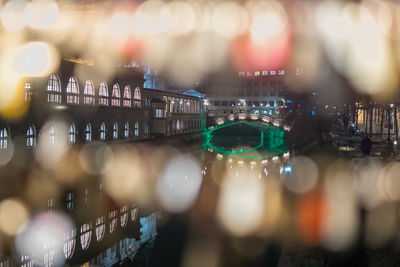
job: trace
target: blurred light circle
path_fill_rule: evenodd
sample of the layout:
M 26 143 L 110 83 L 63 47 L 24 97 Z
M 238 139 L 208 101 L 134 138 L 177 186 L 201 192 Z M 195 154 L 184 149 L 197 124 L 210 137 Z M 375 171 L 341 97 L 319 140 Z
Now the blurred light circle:
M 81 149 L 79 155 L 79 161 L 81 166 L 84 170 L 90 174 L 97 175 L 102 174 L 110 168 L 113 164 L 114 159 L 114 155 L 112 149 L 107 145 L 103 143 L 97 142 L 93 142 L 85 145 Z
M 48 266 L 52 264 L 56 266 L 62 266 L 65 261 L 65 258 L 62 252 L 62 248 L 65 234 L 73 229 L 73 224 L 68 217 L 60 213 L 50 213 L 44 212 L 35 216 L 27 225 L 25 230 L 16 236 L 15 244 L 18 252 L 24 255 L 31 255 L 37 264 L 41 266 Z
M 149 0 L 151 1 L 146 1 L 141 4 L 136 11 L 133 18 L 133 30 L 136 35 L 152 35 L 160 33 L 168 29 L 170 24 L 171 16 L 171 12 L 167 5 L 163 1 L 155 0 Z
M 248 26 L 249 22 L 249 17 L 245 9 L 243 9 L 240 5 L 235 2 L 221 2 L 223 3 L 218 3 L 215 7 L 213 11 L 212 18 L 212 22 L 213 30 L 219 34 L 228 38 L 230 38 L 238 35 L 244 33 Z
M 192 5 L 185 1 L 173 1 L 168 4 L 171 14 L 171 24 L 169 25 L 168 32 L 173 35 L 181 35 L 186 34 L 192 31 L 196 28 L 197 24 L 197 15 Z
M 55 24 L 57 20 L 59 14 L 58 5 L 55 1 L 51 0 L 35 0 L 33 1 L 32 2 L 32 17 L 30 21 L 29 22 L 29 26 L 35 29 L 45 29 L 49 28 Z
M 58 51 L 55 47 L 47 43 L 43 42 L 30 42 L 16 48 L 13 54 L 13 67 L 16 72 L 20 75 L 27 76 L 44 76 L 50 74 L 58 66 L 60 58 Z
M 400 181 L 399 177 L 400 171 L 400 163 L 396 162 L 387 165 L 381 172 L 379 176 L 379 181 L 378 185 L 380 186 L 380 191 L 382 195 L 385 199 L 396 201 L 400 199 Z
M 2 23 L 5 28 L 10 31 L 16 31 L 21 29 L 27 24 L 31 17 L 32 13 L 32 6 L 30 2 L 23 0 L 18 1 L 7 1 L 1 11 L 1 17 Z
M 168 162 L 157 183 L 156 193 L 160 203 L 167 211 L 177 213 L 185 211 L 193 204 L 197 197 L 202 181 L 201 168 L 198 162 L 190 156 L 186 155 L 178 155 L 171 158 Z
M 60 161 L 69 147 L 67 140 L 68 127 L 65 122 L 58 120 L 50 120 L 43 126 L 39 134 L 38 143 L 37 147 L 35 151 L 35 157 L 38 162 L 45 168 L 50 168 Z
M 305 193 L 311 190 L 316 184 L 318 180 L 318 174 L 319 176 L 318 168 L 314 161 L 306 157 L 302 156 L 297 156 L 292 159 L 292 175 L 285 178 L 284 183 L 286 187 L 291 191 L 295 193 Z
M 229 232 L 236 236 L 244 236 L 249 234 L 256 230 L 256 229 L 260 224 L 264 215 L 265 199 L 264 200 L 265 194 L 264 187 L 259 182 L 258 178 L 254 177 L 250 177 L 246 179 L 242 177 L 248 177 L 248 175 L 237 176 L 232 173 L 224 181 L 221 194 L 218 201 L 217 212 L 218 218 L 223 227 Z
M 355 189 L 359 200 L 364 207 L 368 209 L 376 206 L 383 202 L 383 197 L 379 194 L 378 185 L 378 179 L 381 172 L 382 172 L 383 166 L 381 162 L 377 160 L 365 159 L 361 159 L 356 166 L 355 171 Z
M 19 231 L 23 230 L 23 226 L 26 222 L 28 218 L 28 212 L 24 204 L 18 200 L 9 198 L 4 200 L 0 202 L 0 230 L 4 232 L 9 235 L 15 235 Z

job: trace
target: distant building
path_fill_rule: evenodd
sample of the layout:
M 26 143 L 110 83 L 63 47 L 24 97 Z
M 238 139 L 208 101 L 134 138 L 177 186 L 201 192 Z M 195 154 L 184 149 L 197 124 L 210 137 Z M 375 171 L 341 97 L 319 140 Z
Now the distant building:
M 221 116 L 239 113 L 276 115 L 281 113 L 285 106 L 285 86 L 284 84 L 285 72 L 282 68 L 278 70 L 262 70 L 250 72 L 246 72 L 232 73 L 224 75 L 217 75 L 214 77 L 210 77 L 206 83 L 205 88 L 207 110 L 208 116 Z

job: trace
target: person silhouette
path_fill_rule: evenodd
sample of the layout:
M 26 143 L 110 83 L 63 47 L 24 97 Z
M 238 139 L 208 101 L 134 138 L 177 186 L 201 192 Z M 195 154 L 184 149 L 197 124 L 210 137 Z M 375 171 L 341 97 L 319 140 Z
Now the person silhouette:
M 364 157 L 365 156 L 369 156 L 371 152 L 372 146 L 372 142 L 368 135 L 364 134 L 364 136 L 361 141 L 361 151 Z

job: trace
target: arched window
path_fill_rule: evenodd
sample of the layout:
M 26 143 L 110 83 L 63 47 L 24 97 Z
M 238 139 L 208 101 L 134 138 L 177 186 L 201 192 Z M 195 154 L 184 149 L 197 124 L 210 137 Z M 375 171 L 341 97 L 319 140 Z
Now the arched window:
M 85 141 L 87 142 L 91 142 L 92 138 L 92 127 L 90 123 L 88 123 L 87 125 L 86 123 L 85 130 Z
M 28 148 L 32 148 L 36 147 L 36 130 L 34 126 L 32 125 L 30 125 L 26 133 L 27 143 L 26 143 Z
M 102 124 L 101 122 L 100 131 L 100 140 L 105 140 L 106 138 L 106 127 L 104 121 Z
M 125 205 L 121 207 L 120 212 L 121 216 L 120 214 L 120 219 L 121 227 L 126 227 L 128 220 L 128 205 Z
M 180 122 L 178 119 L 177 122 L 176 128 L 179 132 L 180 128 Z
M 110 233 L 113 233 L 116 228 L 117 224 L 117 210 L 114 210 L 109 213 L 109 227 Z
M 112 97 L 111 104 L 113 106 L 120 106 L 120 97 L 121 99 L 120 89 L 118 83 L 117 83 L 113 85 L 112 93 Z
M 126 85 L 124 89 L 123 98 L 123 106 L 126 107 L 131 107 L 131 90 L 129 85 Z
M 87 187 L 85 187 L 84 196 L 84 200 L 85 204 L 88 204 L 89 200 L 89 191 Z
M 134 101 L 133 106 L 136 107 L 140 108 L 141 106 L 141 95 L 140 88 L 138 87 L 136 87 L 134 91 Z
M 103 82 L 100 84 L 99 91 L 99 105 L 103 105 L 108 106 L 108 97 L 109 97 L 107 85 L 105 82 Z
M 63 248 L 65 259 L 70 259 L 74 253 L 76 241 L 76 229 L 72 229 L 64 234 L 64 243 Z
M 53 213 L 54 209 L 54 198 L 50 198 L 49 200 L 48 198 L 48 213 Z
M 80 229 L 80 240 L 82 249 L 85 250 L 89 247 L 91 239 L 91 234 L 92 226 L 91 222 L 89 223 L 83 224 Z
M 10 258 L 4 257 L 5 258 L 1 258 L 0 261 L 0 267 L 8 267 L 12 266 L 11 263 L 11 262 Z
M 138 218 L 138 209 L 135 204 L 132 205 L 131 214 L 131 219 L 134 223 Z
M 129 124 L 127 121 L 124 126 L 124 137 L 127 138 L 129 137 Z
M 8 147 L 8 142 L 9 144 L 8 140 L 9 136 L 7 128 L 4 128 L 0 130 L 0 149 L 7 149 Z
M 35 262 L 34 261 L 31 257 L 26 255 L 22 255 L 21 258 L 21 265 L 19 266 L 24 267 L 33 267 L 35 266 Z M 3 267 L 7 267 L 10 265 L 5 265 L 3 264 L 2 266 L 2 262 L 0 262 L 0 266 Z
M 105 233 L 105 228 L 106 228 L 104 216 L 102 216 L 96 219 L 96 239 L 99 243 L 103 238 Z
M 84 91 L 84 104 L 94 105 L 95 103 L 94 98 L 95 100 L 95 92 L 93 83 L 91 80 L 87 80 L 85 84 Z
M 66 88 L 67 99 L 67 103 L 79 104 L 79 85 L 77 79 L 74 77 L 70 77 Z
M 65 197 L 66 205 L 67 210 L 71 212 L 73 210 L 74 204 L 74 194 L 73 192 L 69 192 Z
M 134 134 L 135 136 L 139 136 L 139 125 L 138 121 L 136 121 L 134 127 Z
M 76 129 L 75 124 L 72 123 L 69 127 L 68 130 L 68 141 L 70 144 L 74 144 L 76 140 Z
M 116 121 L 113 125 L 113 139 L 118 139 L 119 133 L 118 123 Z
M 56 75 L 52 74 L 49 79 L 46 90 L 47 92 L 47 101 L 50 102 L 61 103 L 61 88 L 59 79 Z
M 49 130 L 49 140 L 50 144 L 56 144 L 57 142 L 57 130 L 55 125 L 51 125 L 50 129 Z
M 25 101 L 30 101 L 32 97 L 33 93 L 31 86 L 31 84 L 30 83 L 26 83 L 24 84 L 25 92 Z
M 53 240 L 49 240 L 44 244 L 43 245 L 43 252 L 44 250 L 43 257 L 43 262 L 45 267 L 50 267 L 54 266 L 56 257 L 56 246 L 54 238 Z

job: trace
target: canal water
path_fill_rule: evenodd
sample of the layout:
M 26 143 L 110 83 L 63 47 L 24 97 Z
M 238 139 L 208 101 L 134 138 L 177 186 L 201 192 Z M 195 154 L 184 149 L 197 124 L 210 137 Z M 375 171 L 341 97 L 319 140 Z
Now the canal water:
M 277 186 L 277 182 L 291 173 L 290 159 L 287 147 L 289 143 L 284 131 L 276 127 L 260 123 L 241 122 L 226 124 L 211 128 L 204 133 L 204 140 L 203 149 L 196 153 L 197 160 L 201 162 L 202 174 L 202 184 L 195 201 L 189 209 L 182 213 L 169 213 L 161 212 L 159 220 L 159 232 L 155 242 L 154 251 L 150 259 L 150 266 L 186 266 L 190 267 L 203 266 L 277 266 L 281 252 L 281 244 L 270 231 L 278 220 L 273 218 L 276 214 L 264 214 L 264 208 L 278 208 L 274 200 L 266 207 L 264 201 L 268 198 L 280 197 L 272 187 Z M 264 216 L 272 215 L 272 222 L 266 222 L 271 229 L 263 232 Z M 267 191 L 265 186 L 272 186 Z M 266 193 L 272 193 L 267 198 Z

